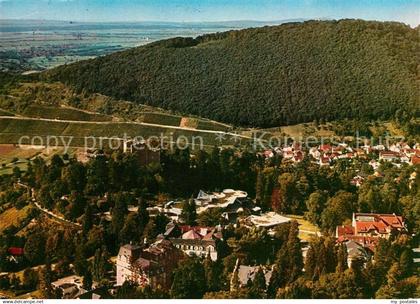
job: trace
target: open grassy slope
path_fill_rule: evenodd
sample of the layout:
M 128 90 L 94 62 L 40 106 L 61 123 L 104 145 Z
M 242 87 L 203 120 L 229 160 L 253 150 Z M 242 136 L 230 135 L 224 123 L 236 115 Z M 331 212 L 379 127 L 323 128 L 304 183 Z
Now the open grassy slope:
M 114 99 L 110 97 L 98 94 L 87 94 L 83 93 L 79 94 L 61 83 L 27 82 L 22 82 L 8 88 L 5 94 L 0 94 L 0 116 L 20 115 L 27 117 L 81 121 L 130 121 L 178 127 L 182 126 L 193 129 L 224 131 L 232 129 L 232 126 L 214 121 L 194 117 L 178 115 L 165 111 L 159 108 L 141 105 L 137 105 L 126 101 Z M 190 122 L 184 125 L 185 121 Z

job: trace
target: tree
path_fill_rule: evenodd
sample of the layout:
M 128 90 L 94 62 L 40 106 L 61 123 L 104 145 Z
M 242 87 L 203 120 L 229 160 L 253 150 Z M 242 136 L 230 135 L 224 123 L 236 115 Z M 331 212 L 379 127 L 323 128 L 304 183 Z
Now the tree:
M 114 202 L 114 206 L 112 210 L 112 223 L 113 233 L 118 236 L 120 232 L 124 225 L 125 220 L 125 216 L 128 214 L 127 205 L 126 199 L 120 192 L 113 197 Z
M 166 227 L 169 222 L 169 221 L 168 217 L 161 213 L 159 213 L 154 217 L 154 221 L 156 228 L 157 234 L 161 234 L 165 232 L 166 231 Z
M 196 211 L 196 207 L 195 203 L 193 199 L 189 199 L 191 200 L 186 200 L 183 205 L 181 216 L 181 218 L 185 224 L 192 226 L 194 226 L 196 223 L 197 215 Z
M 15 179 L 19 179 L 22 175 L 20 168 L 16 166 L 16 167 L 13 168 L 13 175 Z
M 306 281 L 303 277 L 300 277 L 300 278 L 283 288 L 278 289 L 277 291 L 276 298 L 281 299 L 309 299 L 312 297 L 311 282 Z
M 264 273 L 261 267 L 259 267 L 257 272 L 255 275 L 254 279 L 251 284 L 251 286 L 249 289 L 249 298 L 259 299 L 267 297 L 266 296 L 265 291 L 267 287 Z
M 10 279 L 10 285 L 14 290 L 18 290 L 21 289 L 21 281 L 19 277 L 18 277 L 14 274 L 13 273 Z
M 86 170 L 82 163 L 72 160 L 71 160 L 69 164 L 63 169 L 62 178 L 65 183 L 67 183 L 67 188 L 71 191 L 75 191 L 80 193 L 84 190 L 86 183 Z
M 413 251 L 409 248 L 405 248 L 399 258 L 399 264 L 402 278 L 403 277 L 409 277 L 412 273 L 414 268 L 413 257 Z
M 140 200 L 138 211 L 138 215 L 137 220 L 139 225 L 140 233 L 141 234 L 142 234 L 144 229 L 149 221 L 150 217 L 149 213 L 147 210 L 147 205 L 145 201 L 144 200 Z M 158 226 L 159 230 L 161 228 L 160 223 Z
M 117 289 L 116 298 L 119 299 L 133 299 L 138 298 L 137 290 L 139 285 L 131 280 L 127 280 Z
M 58 277 L 64 277 L 70 274 L 71 272 L 69 259 L 66 257 L 64 257 L 57 263 L 55 269 L 54 269 Z
M 50 299 L 55 298 L 56 294 L 55 293 L 52 285 L 53 279 L 53 274 L 51 269 L 51 265 L 49 261 L 49 259 L 47 259 L 47 261 L 45 265 L 41 270 L 39 284 L 39 289 L 41 292 L 43 298 Z
M 416 62 L 417 50 L 408 46 L 417 45 L 419 40 L 417 29 L 397 23 L 356 20 L 331 20 L 302 22 L 272 27 L 251 29 L 206 35 L 197 39 L 179 37 L 162 41 L 151 47 L 145 46 L 89 61 L 66 65 L 48 72 L 45 77 L 52 81 L 61 81 L 81 91 L 94 92 L 133 102 L 146 102 L 153 106 L 169 109 L 176 112 L 197 115 L 204 115 L 208 118 L 239 126 L 247 126 L 268 128 L 324 119 L 328 121 L 349 118 L 357 118 L 358 122 L 344 121 L 339 126 L 344 125 L 343 131 L 352 130 L 364 135 L 371 134 L 365 121 L 378 118 L 393 119 L 397 110 L 417 116 L 417 103 Z M 204 62 L 211 69 L 205 73 L 200 73 L 199 65 Z M 411 115 L 402 113 L 399 121 L 407 121 Z M 214 45 L 214 50 L 201 47 L 206 44 Z M 344 54 L 353 54 L 350 62 Z M 335 74 L 338 66 L 342 74 Z M 335 39 L 339 32 L 341 40 Z M 273 71 L 273 67 L 282 67 L 277 70 Z M 320 52 L 313 52 L 315 46 Z M 282 37 L 278 41 L 272 37 Z M 113 109 L 117 107 L 108 102 Z M 177 77 L 173 77 L 175 70 Z
M 360 284 L 363 283 L 358 281 L 358 277 L 352 269 L 347 269 L 344 273 L 338 274 L 338 279 L 335 283 L 336 288 L 335 293 L 336 293 L 335 297 L 342 299 L 351 299 L 364 298 L 363 289 Z
M 177 299 L 197 299 L 202 298 L 206 290 L 205 271 L 203 266 L 200 262 L 198 258 L 193 258 L 182 262 L 180 266 L 175 270 L 173 282 L 171 289 L 171 297 Z
M 387 281 L 387 283 L 379 289 L 376 293 L 376 298 L 382 299 L 383 298 L 388 298 L 392 299 L 401 297 L 400 296 L 400 292 L 397 288 L 396 285 L 398 281 L 402 278 L 402 274 L 400 266 L 398 262 L 395 262 L 391 267 L 388 272 L 386 277 Z
M 86 199 L 82 193 L 76 191 L 72 191 L 69 198 L 69 202 L 70 204 L 68 208 L 68 213 L 67 211 L 66 215 L 69 219 L 74 220 L 80 216 L 82 215 L 85 210 L 87 204 Z
M 200 226 L 209 227 L 213 227 L 219 225 L 222 219 L 222 210 L 219 208 L 210 208 L 205 211 L 199 214 L 198 217 L 197 221 Z
M 375 248 L 374 257 L 375 262 L 370 272 L 373 274 L 371 285 L 373 290 L 377 290 L 377 289 L 384 284 L 387 273 L 389 269 L 392 265 L 394 257 L 390 240 L 380 238 L 377 243 Z
M 90 204 L 87 204 L 84 215 L 83 219 L 82 228 L 83 235 L 86 237 L 88 233 L 93 226 L 93 213 Z
M 90 163 L 89 161 L 87 172 L 87 177 L 86 192 L 91 195 L 103 195 L 107 190 L 109 185 L 108 180 L 109 172 L 107 164 L 106 158 L 102 156 L 96 156 Z
M 381 196 L 378 189 L 374 185 L 370 185 L 369 181 L 368 183 L 363 184 L 359 190 L 359 195 L 358 200 L 359 210 L 362 212 L 381 212 L 383 211 L 382 202 Z
M 223 264 L 219 261 L 221 260 L 215 261 L 217 262 L 211 260 L 210 256 L 207 256 L 204 262 L 204 266 L 206 286 L 206 290 L 212 292 L 218 291 L 222 289 L 224 286 L 224 282 L 225 278 L 223 274 Z
M 39 273 L 31 268 L 26 268 L 23 273 L 23 281 L 22 283 L 24 288 L 28 290 L 34 290 L 37 286 L 39 282 Z
M 292 221 L 290 228 L 287 242 L 281 247 L 277 254 L 277 257 L 275 262 L 276 276 L 276 281 L 273 279 L 271 283 L 272 285 L 271 289 L 276 289 L 294 281 L 301 275 L 303 266 L 303 260 L 301 248 L 301 243 L 298 237 L 298 231 L 299 233 L 298 224 L 296 221 Z
M 309 247 L 306 254 L 305 261 L 305 274 L 309 279 L 313 279 L 314 277 L 316 267 L 317 259 L 316 249 L 314 243 L 312 242 Z
M 269 167 L 258 171 L 256 186 L 256 201 L 257 205 L 261 207 L 264 210 L 269 210 L 272 206 L 272 196 L 275 186 L 277 186 L 279 171 L 275 168 Z M 278 206 L 280 204 L 274 204 L 274 206 Z
M 330 198 L 327 202 L 327 206 L 322 213 L 321 218 L 321 226 L 324 230 L 331 231 L 335 231 L 337 225 L 342 224 L 346 219 L 350 219 L 354 210 L 353 205 L 354 207 L 355 196 L 351 193 L 343 191 L 339 191 L 337 194 Z
M 347 248 L 345 244 L 340 244 L 338 248 L 337 257 L 337 264 L 336 271 L 339 272 L 344 272 L 347 268 L 348 265 L 347 260 Z
M 42 232 L 37 231 L 29 235 L 24 247 L 24 253 L 26 258 L 32 266 L 33 265 L 43 264 L 45 258 L 46 244 L 46 238 L 44 233 Z
M 305 214 L 306 218 L 311 222 L 316 225 L 320 225 L 321 223 L 321 214 L 326 204 L 328 198 L 326 194 L 325 193 L 320 191 L 316 191 L 311 194 L 306 202 L 306 206 L 308 210 Z
M 240 286 L 240 282 L 239 278 L 238 269 L 235 268 L 232 276 L 230 290 L 234 292 L 238 291 Z
M 110 267 L 108 253 L 105 247 L 96 250 L 94 258 L 91 266 L 92 276 L 95 281 L 99 282 L 106 278 L 106 275 Z
M 277 212 L 290 212 L 294 211 L 298 208 L 299 204 L 299 197 L 296 195 L 300 194 L 296 188 L 296 184 L 295 177 L 290 173 L 283 173 L 278 179 L 279 202 L 279 206 L 274 210 Z
M 313 280 L 319 279 L 322 274 L 330 273 L 336 271 L 337 260 L 335 248 L 335 240 L 330 237 L 312 238 L 306 257 L 305 264 L 305 273 L 307 278 Z
M 144 233 L 140 229 L 140 225 L 138 215 L 133 213 L 128 215 L 122 228 L 119 234 L 119 238 L 121 243 L 126 244 L 132 242 L 139 242 L 142 234 Z
M 83 288 L 88 291 L 92 289 L 92 275 L 90 271 L 88 270 L 87 270 L 84 275 L 83 278 Z
M 154 241 L 159 233 L 157 229 L 157 226 L 154 219 L 150 219 L 144 230 L 143 236 L 145 241 L 149 242 L 149 243 Z
M 277 267 L 274 267 L 272 271 L 272 273 L 267 289 L 267 297 L 271 299 L 275 298 L 276 296 L 277 291 L 282 281 L 282 279 L 277 269 Z
M 41 205 L 42 206 L 47 209 L 51 210 L 53 208 L 54 204 L 54 202 L 52 198 L 50 193 L 50 189 L 48 185 L 43 185 L 37 194 L 37 199 Z
M 84 246 L 83 244 L 79 244 L 76 249 L 74 264 L 74 269 L 77 275 L 82 276 L 88 271 L 89 264 L 86 257 L 84 253 Z

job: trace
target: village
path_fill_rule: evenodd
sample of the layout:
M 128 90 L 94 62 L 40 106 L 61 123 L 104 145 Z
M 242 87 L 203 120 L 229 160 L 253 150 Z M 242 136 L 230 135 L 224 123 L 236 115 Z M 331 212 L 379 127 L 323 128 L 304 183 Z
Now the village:
M 201 190 L 188 200 L 167 200 L 143 209 L 151 219 L 163 220 L 164 228 L 151 239 L 144 238 L 136 241 L 123 244 L 119 247 L 117 255 L 111 258 L 112 266 L 104 275 L 110 283 L 104 285 L 95 281 L 88 285 L 84 284 L 85 277 L 75 274 L 59 278 L 50 284 L 63 299 L 106 298 L 117 294 L 117 290 L 127 283 L 134 284 L 141 288 L 170 291 L 173 285 L 173 274 L 179 265 L 190 258 L 198 258 L 204 261 L 208 259 L 215 263 L 227 256 L 220 251 L 226 251 L 226 246 L 235 249 L 239 243 L 232 238 L 224 239 L 230 234 L 225 231 L 242 229 L 248 233 L 263 233 L 273 241 L 282 229 L 287 229 L 294 221 L 299 231 L 300 252 L 304 265 L 313 239 L 323 238 L 323 231 L 304 216 L 290 215 L 278 211 L 274 205 L 268 208 L 260 204 L 244 190 L 224 189 L 220 192 Z M 360 148 L 352 148 L 345 144 L 334 146 L 326 144 L 305 150 L 298 144 L 256 153 L 267 162 L 279 156 L 282 164 L 295 166 L 307 159 L 315 166 L 333 168 L 341 160 L 362 161 L 372 169 L 358 172 L 350 181 L 351 186 L 361 187 L 365 181 L 385 177 L 379 169 L 382 164 L 387 163 L 397 168 L 404 166 L 415 166 L 419 164 L 420 156 L 419 144 L 415 144 L 413 148 L 404 143 L 397 143 L 386 149 L 382 146 L 372 146 L 366 145 Z M 328 237 L 333 238 L 337 248 L 344 244 L 346 267 L 351 268 L 353 262 L 357 261 L 366 267 L 368 263 L 375 263 L 375 248 L 381 239 L 394 239 L 401 235 L 410 235 L 405 219 L 401 214 L 389 213 L 371 213 L 359 212 L 355 209 L 346 224 L 336 226 L 332 235 L 327 233 Z M 275 265 L 271 263 L 258 264 L 256 259 L 250 263 L 238 255 L 234 261 L 228 276 L 230 292 L 235 292 L 251 284 L 259 272 L 263 272 L 268 287 Z M 141 167 L 161 161 L 160 152 L 141 149 L 140 152 L 132 150 L 123 151 L 137 158 Z M 73 225 L 78 229 L 86 224 L 86 219 L 69 220 L 42 206 L 37 201 L 36 189 L 31 189 L 33 204 L 48 216 Z M 25 254 L 23 247 L 11 247 L 7 249 L 9 261 L 18 263 Z M 115 220 L 113 209 L 92 214 L 100 221 L 112 225 Z M 138 205 L 127 205 L 127 217 L 141 213 L 142 204 Z M 197 224 L 196 219 L 202 216 L 212 216 L 212 226 Z M 81 161 L 87 163 L 97 158 L 101 158 L 105 154 L 92 152 L 88 159 L 77 157 Z M 408 178 L 409 188 L 414 185 L 418 170 L 414 170 Z M 418 248 L 413 248 L 413 261 L 417 266 L 420 261 Z M 70 195 L 62 195 L 61 201 L 71 201 Z M 107 204 L 107 193 L 102 197 L 103 204 Z M 9 277 L 9 273 L 1 273 L 0 277 Z M 280 189 L 273 189 L 273 193 L 279 193 Z M 23 182 L 19 182 L 23 187 L 27 187 Z M 300 270 L 305 274 L 305 267 Z

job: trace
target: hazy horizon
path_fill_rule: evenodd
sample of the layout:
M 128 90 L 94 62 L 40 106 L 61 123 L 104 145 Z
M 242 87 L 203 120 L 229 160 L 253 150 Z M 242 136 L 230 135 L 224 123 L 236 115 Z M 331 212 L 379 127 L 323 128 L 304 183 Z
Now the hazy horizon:
M 89 22 L 170 22 L 179 23 L 214 22 L 273 22 L 292 19 L 355 19 L 402 22 L 416 27 L 420 22 L 420 5 L 418 1 L 412 0 L 370 0 L 366 1 L 358 0 L 341 1 L 331 0 L 237 0 L 157 0 L 151 1 L 135 0 L 0 0 L 0 20 L 37 20 L 60 21 Z

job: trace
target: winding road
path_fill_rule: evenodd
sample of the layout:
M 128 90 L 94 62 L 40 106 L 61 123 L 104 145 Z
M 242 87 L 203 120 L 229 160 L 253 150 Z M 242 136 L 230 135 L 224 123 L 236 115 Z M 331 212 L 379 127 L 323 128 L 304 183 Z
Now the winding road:
M 35 193 L 34 189 L 29 187 L 29 186 L 20 182 L 19 182 L 16 184 L 29 190 L 30 190 L 31 196 L 32 197 L 31 201 L 35 207 L 41 211 L 42 212 L 58 220 L 75 226 L 79 228 L 83 227 L 78 223 L 73 222 L 66 219 L 62 216 L 58 215 L 47 209 L 42 207 L 36 200 L 35 196 L 34 192 Z

